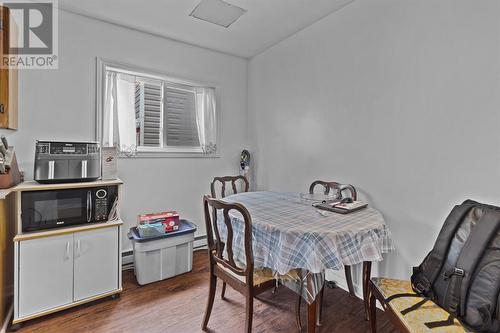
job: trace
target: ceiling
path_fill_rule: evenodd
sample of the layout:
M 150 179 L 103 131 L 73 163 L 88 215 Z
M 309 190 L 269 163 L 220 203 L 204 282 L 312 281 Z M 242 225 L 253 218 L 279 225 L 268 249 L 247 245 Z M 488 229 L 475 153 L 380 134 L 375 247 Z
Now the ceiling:
M 222 27 L 188 16 L 201 0 L 59 0 L 59 5 L 61 9 L 136 29 L 142 31 L 234 55 L 249 58 L 261 52 L 289 36 L 350 3 L 355 0 L 224 0 L 235 5 L 243 8 L 248 11 L 228 28 Z

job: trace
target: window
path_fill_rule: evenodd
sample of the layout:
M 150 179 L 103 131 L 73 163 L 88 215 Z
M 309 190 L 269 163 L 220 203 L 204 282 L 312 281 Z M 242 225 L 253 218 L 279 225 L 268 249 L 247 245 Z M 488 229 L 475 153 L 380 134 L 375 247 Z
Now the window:
M 117 146 L 122 156 L 182 156 L 196 154 L 202 156 L 215 156 L 217 152 L 216 100 L 215 87 L 204 84 L 184 81 L 144 70 L 137 69 L 100 60 L 98 66 L 99 70 L 98 77 L 98 94 L 98 134 L 103 147 Z

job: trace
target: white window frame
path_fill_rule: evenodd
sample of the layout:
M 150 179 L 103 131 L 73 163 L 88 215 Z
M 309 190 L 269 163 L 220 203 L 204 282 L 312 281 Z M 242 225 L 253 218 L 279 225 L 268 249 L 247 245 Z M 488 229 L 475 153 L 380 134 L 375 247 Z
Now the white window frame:
M 221 126 L 221 90 L 219 84 L 204 82 L 197 80 L 188 80 L 180 79 L 178 75 L 165 74 L 158 71 L 119 62 L 103 58 L 97 57 L 96 60 L 97 66 L 96 81 L 96 119 L 95 138 L 97 142 L 102 142 L 102 131 L 103 133 L 102 123 L 104 107 L 104 98 L 102 89 L 105 87 L 106 71 L 111 70 L 148 79 L 166 81 L 194 87 L 211 87 L 215 89 L 216 101 L 217 106 L 216 113 L 216 122 L 217 131 L 216 135 L 217 143 L 217 151 L 212 154 L 207 154 L 202 151 L 201 147 L 153 147 L 139 146 L 135 155 L 129 156 L 120 156 L 120 158 L 127 157 L 187 157 L 210 158 L 219 158 L 221 150 L 221 142 L 220 138 Z

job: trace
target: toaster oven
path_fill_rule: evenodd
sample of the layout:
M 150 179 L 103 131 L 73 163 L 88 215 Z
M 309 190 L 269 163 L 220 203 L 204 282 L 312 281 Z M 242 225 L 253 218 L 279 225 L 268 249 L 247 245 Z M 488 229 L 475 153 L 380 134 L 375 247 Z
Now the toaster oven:
M 34 180 L 40 183 L 84 182 L 96 180 L 100 178 L 100 147 L 98 142 L 72 142 L 42 141 L 38 140 L 36 144 L 34 170 Z

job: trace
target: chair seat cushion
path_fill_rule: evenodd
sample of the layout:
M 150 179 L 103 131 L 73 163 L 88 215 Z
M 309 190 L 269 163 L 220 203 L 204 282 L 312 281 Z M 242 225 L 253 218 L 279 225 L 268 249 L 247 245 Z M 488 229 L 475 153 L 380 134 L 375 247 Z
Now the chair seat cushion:
M 257 286 L 271 280 L 275 280 L 275 276 L 272 270 L 268 268 L 256 268 L 258 269 L 254 269 L 253 278 L 253 286 Z M 246 284 L 246 280 L 245 276 L 242 276 L 235 273 L 229 269 L 223 266 L 224 265 L 217 264 L 218 267 L 237 279 Z
M 453 325 L 444 326 L 430 329 L 424 324 L 429 322 L 442 321 L 446 320 L 449 316 L 448 312 L 443 309 L 430 300 L 415 310 L 404 315 L 400 312 L 423 300 L 423 297 L 413 297 L 403 296 L 394 298 L 385 306 L 390 307 L 399 319 L 411 333 L 417 333 L 429 332 L 436 333 L 458 333 L 471 332 L 462 326 L 459 321 L 455 319 Z M 382 296 L 386 299 L 391 296 L 397 294 L 403 294 L 414 293 L 411 287 L 410 281 L 381 278 L 372 278 L 372 282 Z

